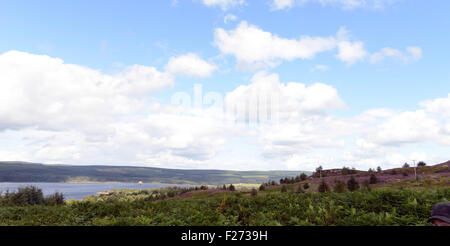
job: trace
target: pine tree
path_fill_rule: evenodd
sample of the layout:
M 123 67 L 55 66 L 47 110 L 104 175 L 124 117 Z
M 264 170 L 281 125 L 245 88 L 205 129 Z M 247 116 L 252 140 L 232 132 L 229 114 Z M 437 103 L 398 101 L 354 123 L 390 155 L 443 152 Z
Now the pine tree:
M 318 191 L 322 193 L 330 191 L 330 189 L 328 185 L 324 179 L 323 178 L 320 184 L 319 183 Z
M 352 177 L 348 180 L 347 184 L 347 187 L 349 191 L 354 191 L 359 189 L 360 188 L 359 184 L 353 176 L 350 176 Z

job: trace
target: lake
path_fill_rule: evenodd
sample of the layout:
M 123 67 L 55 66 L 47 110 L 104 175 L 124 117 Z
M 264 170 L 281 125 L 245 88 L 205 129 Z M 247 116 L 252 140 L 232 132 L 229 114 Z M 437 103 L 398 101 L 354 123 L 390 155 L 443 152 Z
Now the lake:
M 136 183 L 0 183 L 0 191 L 5 192 L 6 190 L 13 191 L 17 191 L 18 187 L 35 186 L 41 188 L 45 196 L 58 192 L 63 193 L 66 200 L 71 199 L 75 199 L 80 200 L 86 196 L 95 195 L 101 191 L 107 191 L 113 189 L 148 189 L 153 188 L 172 187 L 177 185 L 151 184 L 145 184 L 140 185 Z

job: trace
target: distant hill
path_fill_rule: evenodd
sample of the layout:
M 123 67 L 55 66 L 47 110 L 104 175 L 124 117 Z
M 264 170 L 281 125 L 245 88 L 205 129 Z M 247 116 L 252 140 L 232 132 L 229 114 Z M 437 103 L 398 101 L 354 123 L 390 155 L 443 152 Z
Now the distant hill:
M 184 170 L 142 167 L 118 166 L 82 166 L 60 165 L 47 165 L 35 163 L 17 162 L 0 162 L 0 182 L 74 182 L 78 181 L 99 182 L 137 182 L 142 181 L 145 183 L 187 184 L 191 184 L 195 185 L 202 184 L 215 185 L 244 183 L 251 184 L 258 184 L 266 182 L 270 180 L 278 180 L 285 177 L 294 177 L 302 173 L 302 171 L 236 171 L 214 170 Z M 304 172 L 309 175 L 311 172 Z

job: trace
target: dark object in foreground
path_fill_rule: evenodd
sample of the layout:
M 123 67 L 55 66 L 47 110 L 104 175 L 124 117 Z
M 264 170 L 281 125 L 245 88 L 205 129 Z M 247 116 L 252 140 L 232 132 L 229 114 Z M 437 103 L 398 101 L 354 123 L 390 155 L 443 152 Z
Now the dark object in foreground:
M 428 218 L 428 222 L 432 222 L 434 225 L 443 226 L 450 226 L 450 203 L 446 202 L 448 203 L 441 203 L 437 204 L 432 207 L 432 217 Z

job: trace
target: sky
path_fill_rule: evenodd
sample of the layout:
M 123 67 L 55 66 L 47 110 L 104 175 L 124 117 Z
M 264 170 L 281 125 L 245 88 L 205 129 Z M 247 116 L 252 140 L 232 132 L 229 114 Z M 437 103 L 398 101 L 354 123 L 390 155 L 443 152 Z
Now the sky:
M 0 4 L 0 160 L 82 165 L 123 165 L 191 169 L 259 170 L 313 170 L 320 165 L 326 168 L 354 167 L 363 170 L 380 166 L 385 169 L 419 161 L 435 164 L 449 160 L 450 138 L 450 40 L 450 1 L 388 0 L 180 0 L 130 1 L 108 0 L 86 1 L 28 0 L 2 0 Z

